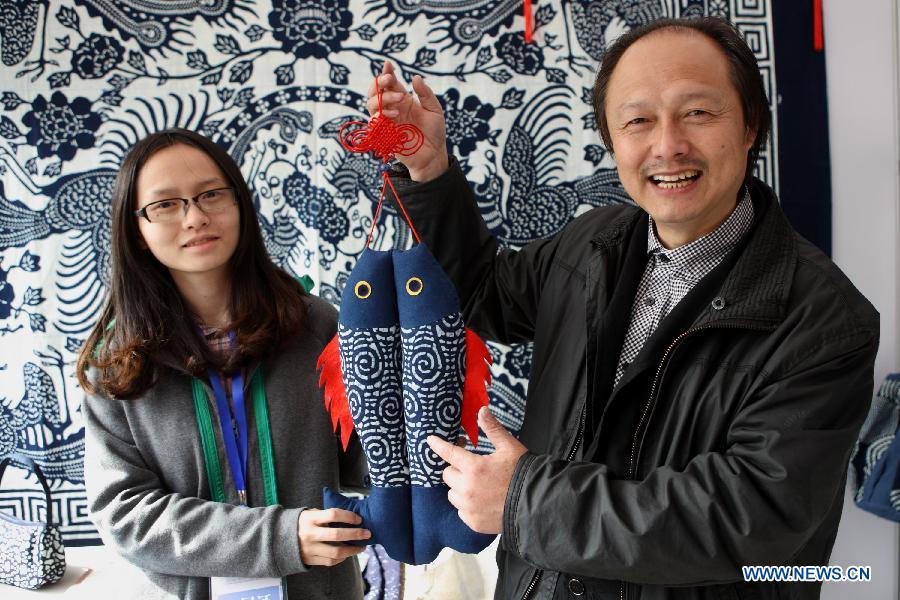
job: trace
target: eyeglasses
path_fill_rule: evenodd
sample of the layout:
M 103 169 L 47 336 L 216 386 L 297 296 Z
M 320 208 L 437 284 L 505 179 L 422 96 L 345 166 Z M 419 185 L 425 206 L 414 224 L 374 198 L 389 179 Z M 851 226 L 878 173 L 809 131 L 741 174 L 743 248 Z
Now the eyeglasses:
M 135 211 L 133 215 L 146 218 L 148 222 L 157 223 L 168 223 L 181 220 L 188 211 L 190 202 L 193 202 L 204 214 L 213 214 L 225 212 L 236 203 L 235 192 L 232 187 L 224 187 L 205 191 L 191 198 L 172 198 L 155 201 Z

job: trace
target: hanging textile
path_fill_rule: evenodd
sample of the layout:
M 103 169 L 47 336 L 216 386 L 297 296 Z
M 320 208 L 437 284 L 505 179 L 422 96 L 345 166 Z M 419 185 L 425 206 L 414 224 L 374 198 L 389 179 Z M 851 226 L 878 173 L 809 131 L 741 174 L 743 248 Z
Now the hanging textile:
M 503 246 L 515 247 L 558 232 L 575 215 L 595 206 L 630 201 L 619 183 L 612 158 L 601 145 L 593 122 L 589 89 L 605 47 L 622 31 L 659 17 L 721 16 L 737 23 L 757 55 L 776 119 L 772 137 L 759 159 L 758 175 L 782 191 L 786 208 L 797 206 L 797 217 L 828 225 L 828 188 L 800 195 L 809 182 L 827 182 L 827 129 L 799 118 L 787 126 L 776 99 L 804 114 L 824 112 L 824 82 L 793 68 L 782 79 L 782 39 L 797 38 L 797 48 L 784 41 L 785 54 L 810 53 L 822 65 L 823 53 L 815 51 L 815 15 L 812 1 L 775 13 L 772 0 L 460 0 L 451 4 L 441 0 L 224 0 L 166 5 L 144 0 L 3 0 L 0 4 L 0 364 L 0 456 L 15 451 L 33 457 L 53 484 L 66 545 L 99 541 L 87 515 L 82 470 L 84 439 L 78 408 L 82 394 L 73 377 L 74 359 L 99 313 L 109 275 L 109 195 L 117 166 L 130 145 L 150 132 L 174 125 L 194 129 L 212 138 L 235 157 L 253 191 L 269 253 L 289 272 L 312 275 L 319 293 L 337 306 L 371 229 L 373 249 L 402 248 L 413 238 L 401 215 L 387 205 L 373 224 L 382 175 L 377 158 L 346 151 L 336 135 L 347 121 L 367 119 L 364 97 L 374 72 L 389 58 L 405 80 L 421 73 L 442 99 L 448 126 L 448 143 L 474 186 L 484 218 Z M 531 347 L 488 345 L 493 361 L 490 403 L 500 421 L 513 432 L 520 426 L 531 357 Z M 0 508 L 23 519 L 36 519 L 43 491 L 20 469 L 10 468 L 0 498 Z M 810 157 L 816 168 L 782 167 L 800 154 Z M 791 95 L 793 79 L 820 85 L 812 91 L 800 84 L 802 96 Z M 800 231 L 827 249 L 827 239 Z

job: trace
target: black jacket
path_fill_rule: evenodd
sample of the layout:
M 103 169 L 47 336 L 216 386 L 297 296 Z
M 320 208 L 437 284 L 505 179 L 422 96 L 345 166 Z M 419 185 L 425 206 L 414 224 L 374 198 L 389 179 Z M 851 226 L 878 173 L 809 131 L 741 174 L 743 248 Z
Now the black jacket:
M 401 196 L 418 231 L 457 287 L 468 325 L 487 339 L 508 343 L 535 341 L 524 423 L 519 438 L 529 450 L 517 465 L 506 499 L 496 598 L 646 600 L 819 598 L 819 584 L 743 582 L 741 565 L 827 565 L 840 519 L 848 458 L 870 403 L 879 330 L 879 314 L 827 257 L 792 230 L 770 189 L 757 180 L 750 187 L 757 219 L 738 247 L 666 316 L 614 390 L 611 384 L 636 289 L 646 263 L 647 213 L 632 205 L 596 208 L 574 219 L 560 234 L 517 251 L 500 250 L 485 226 L 465 178 L 454 160 L 449 171 L 432 182 L 402 186 Z

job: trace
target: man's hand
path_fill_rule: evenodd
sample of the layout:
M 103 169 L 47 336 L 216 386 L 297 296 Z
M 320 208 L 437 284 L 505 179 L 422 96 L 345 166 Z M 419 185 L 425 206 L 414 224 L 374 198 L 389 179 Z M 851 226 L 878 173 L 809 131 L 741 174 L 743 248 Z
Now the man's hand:
M 396 156 L 409 169 L 411 178 L 415 181 L 424 182 L 438 177 L 448 169 L 449 161 L 446 146 L 446 127 L 442 108 L 436 96 L 420 75 L 413 76 L 412 85 L 415 96 L 407 92 L 406 88 L 394 72 L 393 65 L 386 61 L 377 79 L 378 89 L 382 91 L 382 111 L 384 115 L 399 124 L 410 124 L 419 128 L 424 134 L 424 144 L 413 156 Z M 374 116 L 379 109 L 376 87 L 374 81 L 369 88 L 367 106 L 370 114 Z
M 510 482 L 518 460 L 528 450 L 497 421 L 488 408 L 484 407 L 478 412 L 478 425 L 496 448 L 493 454 L 482 456 L 467 451 L 435 436 L 429 436 L 427 441 L 432 450 L 450 464 L 443 473 L 444 482 L 450 487 L 447 499 L 458 509 L 461 520 L 476 532 L 488 534 L 501 533 L 504 505 Z
M 337 528 L 329 527 L 329 523 L 344 523 L 358 526 L 363 520 L 353 512 L 333 508 L 328 510 L 308 509 L 301 512 L 298 522 L 298 531 L 301 559 L 306 566 L 316 565 L 333 566 L 352 556 L 365 550 L 365 546 L 352 546 L 339 543 L 348 541 L 365 540 L 371 537 L 371 533 L 366 529 L 358 528 Z

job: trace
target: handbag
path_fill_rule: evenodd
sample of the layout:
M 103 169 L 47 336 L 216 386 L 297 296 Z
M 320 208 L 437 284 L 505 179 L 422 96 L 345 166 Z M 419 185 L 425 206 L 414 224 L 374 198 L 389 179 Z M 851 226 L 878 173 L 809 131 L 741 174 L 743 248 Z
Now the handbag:
M 861 430 L 860 436 L 851 461 L 851 483 L 855 492 L 854 501 L 862 509 L 892 521 L 900 521 L 900 435 L 897 435 L 900 428 L 900 373 L 888 376 L 875 397 L 869 414 Z
M 45 477 L 40 468 L 31 458 L 20 454 L 13 454 L 0 461 L 0 481 L 11 459 L 35 473 L 45 493 L 47 519 L 46 523 L 21 520 L 0 512 L 0 583 L 28 589 L 37 589 L 62 579 L 66 569 L 64 545 L 59 527 L 53 523 L 53 507 L 50 490 Z

